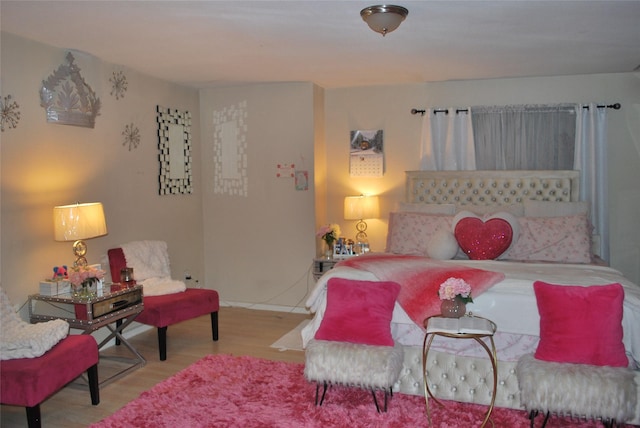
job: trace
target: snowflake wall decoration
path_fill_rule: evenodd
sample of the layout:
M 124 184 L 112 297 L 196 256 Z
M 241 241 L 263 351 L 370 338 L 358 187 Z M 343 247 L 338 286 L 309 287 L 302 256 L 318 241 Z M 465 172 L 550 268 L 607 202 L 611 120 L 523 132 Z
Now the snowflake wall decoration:
M 0 100 L 0 128 L 3 133 L 5 130 L 5 123 L 9 129 L 16 128 L 18 123 L 20 119 L 20 115 L 19 106 L 17 102 L 12 100 L 12 96 L 9 95 Z
M 123 71 L 113 72 L 113 77 L 108 80 L 112 83 L 112 89 L 110 93 L 113 96 L 115 96 L 116 100 L 123 98 L 126 91 L 127 91 L 128 83 Z
M 139 129 L 132 123 L 125 126 L 125 130 L 121 133 L 124 137 L 124 141 L 122 145 L 127 146 L 130 152 L 132 148 L 136 148 L 139 144 L 141 139 Z

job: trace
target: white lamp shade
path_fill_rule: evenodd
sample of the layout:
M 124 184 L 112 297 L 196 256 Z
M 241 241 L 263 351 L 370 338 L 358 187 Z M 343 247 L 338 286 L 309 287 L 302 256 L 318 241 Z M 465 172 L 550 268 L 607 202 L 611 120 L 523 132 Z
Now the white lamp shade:
M 57 241 L 70 241 L 86 239 L 101 236 L 107 234 L 107 227 L 102 203 L 85 203 L 62 206 L 57 206 L 53 208 L 54 231 L 54 239 Z
M 373 219 L 379 217 L 379 201 L 378 196 L 347 196 L 344 201 L 344 219 L 349 220 L 354 220 Z

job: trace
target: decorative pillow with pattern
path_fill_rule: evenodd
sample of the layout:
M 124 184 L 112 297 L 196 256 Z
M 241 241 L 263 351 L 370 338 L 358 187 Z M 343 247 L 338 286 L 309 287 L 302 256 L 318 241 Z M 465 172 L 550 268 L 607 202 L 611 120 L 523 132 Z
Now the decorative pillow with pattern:
M 428 244 L 434 237 L 439 230 L 451 230 L 453 216 L 441 215 L 435 215 L 411 212 L 391 212 L 389 218 L 386 252 L 397 254 L 410 255 L 417 255 L 424 256 L 428 255 Z
M 591 229 L 586 215 L 577 215 L 575 216 L 551 217 L 522 217 L 518 218 L 520 226 L 520 236 L 514 245 L 504 254 L 504 259 L 530 261 L 544 261 L 568 263 L 590 263 L 592 259 L 591 248 Z

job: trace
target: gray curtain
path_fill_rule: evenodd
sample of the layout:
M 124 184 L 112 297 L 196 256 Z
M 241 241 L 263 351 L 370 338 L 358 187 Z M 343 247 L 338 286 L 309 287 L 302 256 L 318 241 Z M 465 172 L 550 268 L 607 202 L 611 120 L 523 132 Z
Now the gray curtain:
M 472 107 L 471 111 L 476 157 L 476 168 L 480 170 L 544 170 L 573 169 L 576 125 L 576 105 L 560 105 L 533 105 L 487 106 Z

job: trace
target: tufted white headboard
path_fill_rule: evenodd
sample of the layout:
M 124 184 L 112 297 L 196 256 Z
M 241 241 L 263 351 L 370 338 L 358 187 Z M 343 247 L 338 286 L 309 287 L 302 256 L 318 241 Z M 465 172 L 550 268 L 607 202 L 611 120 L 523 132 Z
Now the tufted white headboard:
M 501 170 L 491 171 L 468 170 L 464 171 L 406 171 L 406 202 L 413 203 L 436 204 L 451 203 L 467 205 L 507 205 L 517 203 L 521 203 L 525 200 L 534 200 L 559 202 L 578 201 L 579 197 L 579 171 L 565 170 L 545 170 L 537 171 L 515 170 Z

